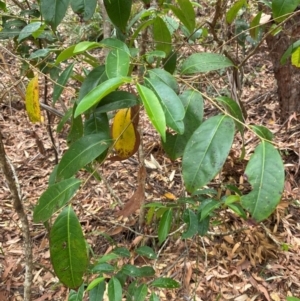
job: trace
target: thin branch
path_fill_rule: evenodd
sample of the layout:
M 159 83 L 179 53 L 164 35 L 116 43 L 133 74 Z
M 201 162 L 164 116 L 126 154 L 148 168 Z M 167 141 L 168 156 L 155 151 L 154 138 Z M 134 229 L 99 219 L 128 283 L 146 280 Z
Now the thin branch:
M 9 187 L 12 197 L 13 206 L 21 222 L 22 228 L 22 232 L 24 240 L 25 266 L 26 267 L 25 271 L 24 290 L 24 301 L 31 301 L 31 288 L 33 276 L 32 274 L 33 268 L 32 242 L 30 235 L 29 223 L 18 191 L 16 174 L 12 165 L 9 166 L 9 164 L 6 158 L 6 155 L 2 139 L 2 134 L 0 130 L 0 166 L 3 172 L 5 178 Z

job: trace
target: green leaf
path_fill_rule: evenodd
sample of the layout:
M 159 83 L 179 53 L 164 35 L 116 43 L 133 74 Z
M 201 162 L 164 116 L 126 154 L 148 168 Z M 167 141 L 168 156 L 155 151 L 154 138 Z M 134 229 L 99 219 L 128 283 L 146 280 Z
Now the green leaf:
M 118 255 L 113 253 L 109 253 L 109 254 L 104 255 L 96 262 L 99 263 L 105 263 L 112 260 L 120 258 L 119 257 Z
M 300 301 L 300 299 L 295 297 L 287 297 L 287 301 Z
M 273 20 L 275 20 L 275 22 L 279 23 L 283 21 L 288 17 L 289 17 L 289 14 L 293 13 L 297 7 L 300 3 L 300 1 L 298 0 L 272 0 L 272 12 Z
M 151 122 L 155 128 L 161 136 L 163 141 L 167 140 L 166 139 L 166 121 L 164 112 L 159 100 L 156 96 L 153 91 L 143 85 L 137 84 L 137 89 L 140 96 L 144 105 L 146 112 Z
M 167 289 L 179 288 L 180 286 L 180 284 L 176 281 L 170 278 L 165 278 L 161 277 L 156 279 L 151 283 L 151 287 L 152 286 L 160 288 L 169 288 Z
M 33 218 L 34 222 L 38 223 L 39 222 L 44 222 L 48 220 L 52 215 L 66 204 L 72 197 L 80 186 L 81 182 L 79 179 L 71 178 L 52 185 L 47 188 L 40 197 L 38 202 L 34 209 Z
M 120 256 L 121 257 L 128 258 L 130 257 L 130 253 L 128 249 L 124 247 L 118 247 L 113 249 L 113 253 L 114 253 Z
M 72 144 L 63 156 L 61 160 L 58 165 L 57 174 L 57 179 L 64 179 L 68 178 L 72 176 L 79 170 L 86 165 L 91 162 L 96 158 L 103 152 L 112 144 L 112 140 L 106 140 L 104 134 L 92 134 L 94 135 L 85 136 L 81 138 Z
M 1 1 L 0 2 L 0 9 L 5 12 L 7 11 L 6 4 L 5 2 Z
M 252 187 L 252 191 L 247 195 L 242 196 L 241 199 L 242 206 L 251 213 L 252 217 L 259 222 L 268 217 L 274 210 L 280 201 L 284 186 L 284 167 L 280 155 L 273 145 L 263 140 L 256 148 L 247 165 L 245 172 L 247 178 Z
M 126 91 L 113 91 L 102 99 L 100 103 L 98 105 L 96 109 L 97 113 L 107 112 L 112 111 L 118 110 L 124 108 L 128 108 L 134 106 L 138 104 L 137 96 L 133 94 Z
M 99 263 L 94 266 L 91 270 L 92 273 L 107 273 L 114 272 L 115 270 L 114 266 L 111 265 L 105 262 L 103 263 Z
M 103 98 L 110 93 L 115 90 L 120 86 L 125 83 L 129 83 L 131 82 L 131 78 L 125 77 L 115 77 L 117 78 L 112 78 L 105 81 L 99 85 L 97 86 L 86 95 L 83 98 L 80 102 L 75 112 L 74 116 L 76 117 L 81 114 L 85 112 L 92 107 L 100 102 L 102 98 Z
M 173 5 L 168 6 L 173 12 L 176 16 L 183 24 L 188 30 L 190 34 L 194 31 L 195 27 L 196 18 L 194 9 L 190 0 L 177 0 L 177 2 L 180 8 L 177 7 Z
M 135 250 L 136 253 L 140 255 L 149 259 L 156 259 L 157 257 L 157 256 L 153 249 L 147 246 L 142 246 Z
M 109 301 L 121 301 L 122 299 L 122 289 L 121 285 L 119 281 L 116 277 L 112 277 L 109 282 L 108 285 L 108 293 Z
M 149 75 L 151 79 L 157 79 L 161 81 L 167 85 L 174 90 L 177 95 L 179 92 L 179 86 L 175 78 L 168 72 L 162 69 L 156 68 L 155 68 L 153 69 L 148 70 Z
M 124 51 L 130 55 L 130 52 L 128 46 L 123 42 L 118 39 L 114 38 L 107 38 L 103 40 L 100 43 L 101 46 L 104 47 L 111 49 L 119 50 L 123 50 Z
M 106 284 L 105 281 L 101 281 L 103 282 L 98 283 L 94 288 L 90 290 L 89 295 L 89 301 L 102 301 L 103 299 Z
M 253 125 L 251 125 L 250 128 L 260 137 L 267 140 L 272 141 L 274 137 L 274 134 L 267 128 L 263 126 Z
M 255 40 L 257 40 L 259 36 L 260 28 L 260 20 L 262 15 L 262 11 L 260 11 L 252 20 L 250 23 L 250 32 L 249 30 L 251 37 Z
M 159 297 L 153 292 L 152 291 L 149 301 L 160 301 Z
M 298 49 L 299 46 L 300 48 L 300 40 L 298 40 L 288 47 L 289 48 L 285 51 L 280 60 L 280 64 L 282 64 L 282 65 L 286 63 L 287 59 L 292 55 L 292 53 Z
M 108 54 L 106 58 L 106 65 L 105 63 L 106 69 L 106 73 L 108 78 L 127 76 L 129 71 L 130 58 L 128 53 L 122 50 L 118 49 L 112 49 Z
M 105 280 L 105 277 L 97 277 L 99 278 L 95 278 L 94 281 L 93 279 L 86 289 L 86 291 L 89 291 L 96 287 L 97 285 Z
M 134 294 L 134 299 L 132 300 L 140 301 L 144 301 L 147 295 L 148 289 L 146 284 L 142 284 L 136 288 Z
M 68 301 L 82 301 L 84 292 L 84 283 L 83 283 L 78 290 L 79 291 L 70 290 L 69 294 Z
M 78 140 L 79 139 L 83 136 L 83 125 L 81 116 L 74 118 L 74 113 L 77 107 L 76 102 L 73 107 L 73 109 L 71 121 L 71 127 L 68 134 L 67 139 L 68 145 Z
M 108 79 L 105 70 L 105 66 L 103 65 L 95 68 L 91 71 L 89 73 L 86 77 L 82 84 L 79 92 L 78 101 L 79 103 L 83 98 L 83 97 L 87 95 L 87 94 L 101 83 L 102 83 Z
M 86 120 L 84 124 L 84 135 L 87 136 L 93 134 L 102 133 L 104 141 L 105 140 L 107 140 L 111 138 L 110 134 L 110 130 L 108 116 L 104 113 L 95 112 L 90 115 L 89 119 Z
M 169 209 L 165 211 L 159 223 L 158 231 L 158 235 L 159 243 L 160 245 L 163 241 L 164 242 L 168 235 L 171 227 L 172 217 L 172 209 Z
M 189 74 L 193 74 L 201 72 L 207 72 L 221 69 L 234 66 L 234 64 L 226 57 L 220 54 L 212 53 L 197 53 L 193 54 L 184 61 L 181 68 L 181 74 L 185 75 Z
M 153 268 L 149 266 L 140 267 L 140 268 L 133 265 L 128 264 L 124 264 L 122 268 L 122 272 L 127 275 L 131 277 L 147 277 L 155 275 L 155 272 Z
M 50 52 L 50 49 L 46 48 L 42 49 L 39 49 L 31 53 L 29 57 L 29 60 L 33 60 L 34 59 L 46 57 Z
M 104 0 L 104 4 L 108 15 L 113 24 L 117 27 L 124 33 L 126 32 L 126 26 L 130 16 L 132 3 L 132 0 L 125 0 L 127 1 L 121 0 Z
M 213 211 L 221 206 L 222 204 L 221 202 L 213 200 L 208 200 L 210 201 L 206 203 L 205 206 L 202 207 L 201 212 L 200 222 L 209 216 L 210 216 Z
M 209 228 L 210 216 L 207 216 L 206 218 L 201 221 L 199 221 L 198 226 L 198 234 L 201 236 L 205 236 L 207 233 Z M 200 218 L 201 216 L 201 211 L 200 213 Z
M 237 128 L 243 136 L 244 131 L 244 127 L 243 122 L 244 124 L 244 119 L 242 111 L 240 107 L 237 103 L 237 102 L 230 98 L 228 97 L 223 96 L 215 98 L 217 101 L 222 104 L 222 106 L 226 109 L 229 114 L 241 122 L 235 121 L 235 123 Z
M 55 0 L 51 1 L 47 0 L 40 0 L 41 13 L 46 23 L 50 24 L 51 28 L 52 27 L 53 31 L 55 31 L 57 27 L 61 22 L 65 15 L 69 5 L 70 1 L 71 0 Z
M 97 0 L 71 0 L 71 7 L 74 12 L 81 15 L 82 16 L 84 21 L 88 21 L 93 15 L 95 11 L 97 4 Z
M 154 20 L 153 27 L 153 31 L 154 41 L 156 45 L 156 50 L 164 51 L 167 55 L 169 55 L 171 51 L 172 47 L 172 42 L 171 35 L 167 26 L 163 19 L 157 16 Z
M 194 90 L 186 90 L 179 96 L 183 104 L 185 111 L 185 115 L 183 120 L 184 124 L 184 133 L 183 135 L 167 133 L 166 136 L 166 142 L 163 142 L 163 147 L 166 152 L 171 159 L 174 160 L 182 156 L 188 141 L 195 130 L 199 127 L 202 122 L 203 116 L 203 100 L 202 96 L 198 91 Z
M 192 210 L 188 209 L 186 209 L 183 214 L 183 219 L 184 221 L 187 225 L 187 230 L 182 234 L 182 238 L 185 239 L 189 238 L 195 235 L 198 231 L 198 219 L 196 215 Z
M 177 132 L 183 135 L 184 129 L 184 125 L 183 120 L 185 112 L 182 102 L 175 92 L 167 85 L 163 82 L 158 79 L 154 78 L 145 78 L 145 84 L 153 90 L 160 101 L 165 114 L 166 121 L 166 125 L 170 127 Z
M 163 66 L 164 70 L 168 71 L 171 75 L 172 74 L 174 73 L 176 69 L 177 59 L 177 52 L 171 51 L 171 52 L 167 58 L 163 60 Z
M 68 80 L 72 74 L 74 65 L 76 63 L 72 63 L 62 72 L 54 86 L 53 95 L 53 104 L 57 103 L 56 102 L 59 98 Z
M 198 128 L 193 134 L 187 144 L 183 156 L 182 166 L 183 170 L 183 177 L 187 191 L 191 193 L 204 186 L 215 177 L 222 167 L 227 157 L 232 144 L 235 130 L 233 121 L 229 116 L 220 115 L 219 116 L 211 117 L 203 123 Z
M 247 5 L 247 4 L 246 0 L 240 0 L 236 2 L 230 7 L 230 8 L 226 14 L 226 20 L 228 24 L 231 24 L 233 22 L 237 15 L 239 11 L 243 6 Z
M 71 206 L 67 206 L 59 215 L 53 225 L 50 232 L 50 249 L 51 261 L 56 275 L 63 284 L 70 288 L 78 288 L 83 282 L 82 278 L 87 268 L 88 259 L 85 240 L 82 233 L 81 226 Z
M 247 217 L 246 213 L 245 212 L 240 204 L 232 203 L 227 205 L 229 206 L 228 207 L 241 217 L 244 219 L 248 218 Z
M 64 126 L 70 119 L 72 115 L 73 108 L 72 107 L 68 109 L 65 114 L 61 119 L 57 126 L 56 131 L 58 133 L 60 133 L 62 130 Z
M 18 42 L 19 43 L 26 38 L 30 36 L 40 28 L 42 24 L 41 22 L 32 22 L 24 27 L 21 31 L 17 40 Z

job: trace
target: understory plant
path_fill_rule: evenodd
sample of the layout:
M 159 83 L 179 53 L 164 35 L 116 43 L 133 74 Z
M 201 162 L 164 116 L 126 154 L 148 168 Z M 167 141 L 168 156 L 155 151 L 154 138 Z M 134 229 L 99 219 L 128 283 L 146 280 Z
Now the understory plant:
M 110 301 L 119 300 L 125 295 L 128 300 L 160 300 L 156 290 L 160 288 L 176 289 L 181 285 L 171 278 L 157 277 L 152 265 L 138 266 L 129 263 L 131 259 L 139 256 L 151 261 L 158 257 L 154 249 L 147 246 L 139 247 L 132 251 L 114 244 L 111 252 L 103 256 L 95 255 L 85 240 L 80 222 L 72 206 L 72 199 L 85 181 L 77 175 L 80 170 L 87 170 L 100 181 L 99 167 L 106 161 L 119 161 L 128 159 L 138 152 L 139 161 L 137 187 L 134 195 L 120 212 L 127 217 L 140 208 L 140 225 L 156 223 L 158 245 L 164 244 L 171 231 L 175 214 L 180 216 L 177 226 L 185 225 L 181 235 L 183 239 L 206 234 L 215 211 L 230 209 L 243 219 L 251 218 L 257 222 L 264 220 L 274 211 L 281 198 L 284 186 L 284 169 L 280 154 L 272 142 L 273 135 L 264 125 L 246 125 L 243 109 L 232 95 L 206 94 L 193 84 L 194 79 L 216 72 L 223 78 L 227 72 L 235 74 L 239 66 L 231 56 L 224 52 L 199 50 L 188 45 L 205 43 L 213 24 L 207 27 L 198 24 L 195 11 L 199 5 L 188 0 L 167 1 L 159 0 L 154 6 L 147 0 L 137 4 L 129 0 L 104 0 L 106 11 L 114 28 L 111 35 L 99 41 L 82 41 L 67 47 L 60 45 L 58 26 L 64 19 L 68 6 L 83 20 L 91 20 L 98 1 L 68 0 L 54 1 L 40 0 L 34 8 L 22 11 L 23 18 L 2 18 L 1 38 L 13 38 L 16 46 L 23 56 L 23 73 L 30 78 L 26 93 L 26 108 L 32 122 L 40 121 L 38 79 L 42 74 L 44 78 L 55 82 L 53 94 L 52 107 L 59 101 L 64 88 L 70 80 L 78 84 L 78 90 L 72 106 L 62 114 L 57 130 L 61 130 L 65 123 L 71 124 L 67 138 L 68 150 L 62 155 L 50 176 L 48 188 L 41 195 L 34 209 L 33 218 L 35 223 L 44 223 L 49 231 L 51 261 L 56 275 L 63 284 L 70 288 L 69 300 L 82 300 L 84 294 L 89 294 L 89 300 L 102 300 L 106 288 Z M 146 114 L 148 119 L 159 135 L 162 147 L 171 160 L 180 162 L 185 190 L 184 196 L 171 204 L 158 202 L 144 204 L 146 171 L 143 155 L 143 126 L 139 121 L 141 114 Z M 244 156 L 245 148 L 243 144 L 245 131 L 251 131 L 260 139 L 246 166 L 244 176 L 251 186 L 251 191 L 246 193 L 231 185 L 226 186 L 221 195 L 207 186 L 222 170 L 237 134 L 241 142 L 241 160 Z M 226 11 L 226 19 L 229 25 L 237 19 L 246 2 L 238 1 Z M 218 112 L 207 119 L 204 115 L 204 100 L 214 105 Z M 104 49 L 108 52 L 104 61 L 100 61 L 95 53 Z M 250 41 L 259 39 L 261 35 L 255 33 Z M 1 8 L 5 10 L 5 5 L 0 0 Z M 251 25 L 259 26 L 257 20 Z

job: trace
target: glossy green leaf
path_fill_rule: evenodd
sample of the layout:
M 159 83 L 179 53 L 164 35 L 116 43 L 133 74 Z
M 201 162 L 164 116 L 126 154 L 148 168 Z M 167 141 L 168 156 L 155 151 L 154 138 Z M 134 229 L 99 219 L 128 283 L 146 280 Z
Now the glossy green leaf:
M 75 45 L 74 52 L 74 54 L 79 54 L 92 49 L 101 47 L 101 44 L 96 42 L 87 41 L 83 41 Z
M 49 48 L 45 48 L 43 49 L 39 49 L 31 53 L 29 57 L 29 60 L 32 60 L 45 57 L 49 54 L 51 50 Z
M 167 85 L 174 90 L 177 95 L 179 92 L 179 86 L 175 78 L 168 72 L 162 69 L 156 68 L 155 68 L 153 69 L 148 70 L 149 75 L 151 79 L 157 79 L 161 81 Z
M 105 281 L 101 281 L 103 282 L 98 283 L 94 288 L 90 290 L 89 295 L 89 301 L 102 301 L 103 299 L 104 294 L 106 286 L 106 282 Z
M 238 0 L 232 5 L 226 14 L 226 20 L 228 24 L 231 24 L 237 16 L 237 15 L 239 11 L 243 6 L 247 5 L 247 4 L 246 0 Z
M 60 24 L 64 17 L 67 11 L 70 1 L 71 0 L 55 0 L 51 1 L 47 0 L 40 0 L 40 3 L 41 13 L 46 23 L 50 24 L 50 25 L 54 31 L 55 31 L 58 25 Z
M 122 299 L 122 289 L 121 285 L 119 281 L 116 277 L 112 277 L 109 282 L 108 285 L 108 293 L 109 301 L 121 301 Z
M 118 110 L 124 108 L 128 108 L 134 106 L 138 104 L 138 100 L 136 96 L 136 95 L 133 94 L 126 91 L 113 91 L 102 99 L 100 103 L 98 105 L 96 110 L 98 114 L 99 113 L 106 112 Z
M 143 85 L 137 84 L 137 89 L 140 96 L 144 105 L 146 112 L 151 122 L 155 128 L 161 136 L 163 141 L 165 141 L 166 132 L 166 121 L 164 112 L 159 100 L 158 99 L 153 91 Z
M 41 22 L 32 22 L 24 27 L 21 31 L 19 35 L 17 40 L 19 44 L 22 40 L 23 40 L 30 36 L 40 28 L 42 24 Z
M 167 58 L 163 60 L 163 66 L 164 70 L 165 70 L 171 74 L 173 74 L 175 72 L 177 63 L 177 51 L 171 51 Z
M 201 210 L 201 215 L 200 222 L 206 218 L 211 215 L 212 211 L 213 213 L 215 209 L 219 208 L 222 204 L 221 202 L 213 200 L 209 200 L 206 204 Z
M 95 278 L 94 281 L 93 279 L 86 289 L 86 291 L 89 291 L 96 287 L 97 285 L 105 280 L 105 277 L 97 277 L 99 278 Z
M 106 58 L 106 65 L 105 63 L 106 69 L 106 73 L 108 78 L 127 76 L 129 71 L 130 58 L 128 54 L 124 51 L 119 49 L 114 49 L 109 52 Z
M 173 5 L 169 5 L 169 6 L 178 19 L 182 22 L 185 27 L 189 30 L 190 34 L 194 31 L 195 27 L 196 18 L 194 9 L 190 0 L 177 0 L 179 7 Z
M 132 300 L 140 301 L 144 301 L 147 295 L 148 289 L 146 284 L 142 284 L 136 288 L 134 294 L 134 299 Z
M 228 97 L 223 96 L 215 98 L 217 101 L 222 104 L 222 106 L 226 109 L 229 114 L 241 122 L 235 121 L 235 123 L 237 128 L 243 136 L 244 131 L 244 127 L 243 122 L 244 124 L 244 119 L 242 111 L 240 107 L 237 103 L 237 102 L 230 98 Z
M 102 98 L 103 98 L 110 93 L 115 90 L 120 86 L 125 83 L 129 83 L 131 82 L 131 78 L 125 77 L 115 77 L 117 78 L 112 78 L 107 80 L 103 82 L 99 85 L 97 86 L 87 94 L 86 94 L 80 102 L 76 110 L 74 115 L 75 117 L 85 112 L 92 107 L 100 102 Z
M 149 266 L 139 267 L 133 266 L 135 265 L 125 264 L 122 268 L 122 272 L 127 275 L 131 277 L 149 277 L 155 275 L 155 272 L 153 268 Z
M 241 202 L 243 207 L 250 212 L 253 218 L 258 221 L 261 221 L 265 219 L 273 212 L 280 201 L 284 186 L 284 168 L 283 163 L 278 151 L 274 147 L 273 145 L 263 140 L 256 148 L 247 165 L 245 172 L 247 178 L 252 187 L 252 191 L 248 194 L 241 197 Z
M 255 125 L 250 125 L 251 129 L 260 137 L 267 140 L 272 141 L 274 137 L 274 134 L 267 128 L 263 126 Z
M 88 21 L 93 15 L 95 11 L 97 4 L 97 0 L 71 0 L 71 7 L 74 12 L 81 15 L 82 16 L 84 21 Z
M 182 164 L 183 168 L 183 177 L 187 191 L 191 193 L 204 186 L 215 177 L 222 167 L 227 157 L 232 144 L 235 130 L 234 123 L 230 117 L 222 115 L 212 117 L 207 120 L 198 127 L 189 140 L 184 151 Z
M 140 255 L 149 259 L 156 259 L 157 257 L 157 256 L 153 249 L 147 246 L 142 246 L 135 250 L 136 253 Z
M 109 261 L 114 260 L 119 258 L 119 255 L 112 253 L 108 253 L 110 254 L 106 254 L 101 257 L 97 262 L 100 263 L 105 263 Z
M 183 135 L 167 133 L 166 136 L 166 142 L 163 142 L 163 147 L 166 152 L 171 159 L 174 160 L 182 156 L 187 143 L 194 131 L 199 127 L 202 122 L 203 116 L 203 100 L 202 96 L 198 91 L 194 90 L 186 90 L 179 96 L 183 104 L 185 111 L 185 115 L 183 120 L 184 124 L 184 133 Z
M 197 216 L 192 210 L 188 209 L 186 209 L 183 214 L 183 219 L 186 224 L 187 224 L 187 228 L 185 232 L 183 232 L 182 237 L 184 239 L 190 238 L 197 234 L 198 230 L 198 220 Z
M 65 179 L 71 177 L 78 171 L 86 165 L 91 162 L 95 159 L 102 153 L 112 144 L 112 140 L 106 140 L 105 135 L 101 134 L 92 134 L 94 135 L 85 136 L 81 138 L 72 144 L 63 156 L 61 160 L 58 165 L 57 174 L 57 179 Z
M 272 0 L 272 16 L 274 21 L 278 23 L 279 23 L 285 20 L 290 14 L 294 12 L 297 7 L 300 3 L 300 1 L 298 0 Z
M 298 40 L 288 47 L 288 48 L 284 53 L 281 58 L 280 61 L 281 64 L 285 64 L 286 63 L 288 58 L 292 55 L 293 52 L 297 50 L 300 46 L 300 40 Z
M 114 266 L 111 265 L 105 262 L 101 263 L 99 263 L 94 266 L 93 267 L 91 270 L 92 273 L 107 273 L 114 272 L 115 270 Z
M 130 55 L 130 52 L 127 45 L 123 42 L 118 39 L 114 38 L 107 38 L 103 40 L 100 43 L 101 46 L 104 47 L 111 49 L 119 50 L 123 50 L 124 51 Z
M 87 136 L 93 134 L 102 133 L 103 136 L 102 136 L 104 140 L 107 140 L 111 138 L 110 134 L 110 130 L 108 117 L 106 113 L 93 112 L 88 119 L 85 120 L 84 125 L 84 135 Z
M 86 77 L 82 84 L 80 89 L 78 98 L 78 102 L 80 102 L 83 97 L 85 96 L 92 90 L 100 84 L 107 80 L 108 79 L 105 71 L 105 67 L 106 66 L 102 65 L 95 68 L 91 71 L 89 73 Z
M 76 45 L 73 45 L 63 50 L 57 57 L 55 63 L 57 65 L 61 62 L 66 60 L 72 57 L 73 57 L 74 53 L 74 50 Z
M 50 232 L 50 249 L 51 261 L 56 275 L 63 284 L 70 288 L 78 288 L 83 282 L 82 278 L 87 268 L 88 258 L 85 239 L 84 239 L 81 227 L 76 215 L 71 206 L 67 206 L 60 214 L 55 221 Z
M 44 222 L 48 220 L 53 214 L 61 208 L 68 202 L 69 202 L 72 197 L 78 189 L 81 183 L 81 181 L 75 178 L 71 178 L 52 185 L 48 187 L 48 189 L 44 191 L 34 209 L 33 218 L 34 222 Z
M 84 282 L 77 291 L 71 289 L 69 293 L 68 300 L 69 301 L 81 301 L 83 299 L 84 291 Z
M 248 218 L 247 217 L 247 216 L 241 205 L 237 203 L 230 203 L 232 204 L 228 204 L 228 206 L 231 210 L 244 219 Z
M 166 121 L 166 125 L 168 126 L 177 132 L 183 135 L 184 129 L 184 124 L 183 120 L 185 112 L 182 102 L 176 93 L 166 84 L 160 80 L 155 78 L 144 78 L 145 82 L 149 88 L 153 90 L 160 101 L 165 114 Z
M 127 248 L 123 247 L 118 247 L 113 249 L 113 253 L 114 253 L 120 256 L 120 257 L 129 258 L 131 256 L 129 250 Z
M 53 95 L 53 103 L 54 105 L 59 98 L 68 80 L 72 74 L 74 65 L 74 64 L 75 63 L 71 64 L 62 72 L 54 86 Z
M 249 30 L 251 37 L 255 40 L 257 40 L 259 36 L 260 26 L 260 20 L 262 15 L 262 11 L 260 11 L 252 20 L 250 23 L 250 32 Z
M 169 55 L 171 51 L 172 47 L 172 42 L 171 35 L 167 26 L 162 18 L 158 17 L 157 16 L 154 20 L 153 27 L 153 31 L 154 41 L 156 46 L 156 50 L 164 51 L 167 55 Z
M 165 278 L 161 277 L 156 279 L 151 283 L 151 287 L 152 286 L 160 288 L 165 288 L 170 289 L 179 288 L 180 286 L 180 284 L 176 281 L 170 278 Z
M 160 301 L 159 297 L 153 292 L 152 291 L 149 301 Z
M 201 72 L 207 72 L 221 69 L 234 66 L 234 64 L 227 57 L 220 54 L 214 53 L 195 53 L 188 57 L 183 63 L 181 69 L 181 74 L 193 74 Z
M 126 26 L 130 16 L 132 3 L 132 0 L 125 0 L 127 1 L 121 0 L 104 0 L 104 4 L 108 15 L 113 24 L 116 26 L 124 33 L 126 32 Z
M 169 209 L 165 211 L 159 223 L 158 231 L 158 235 L 159 243 L 160 245 L 163 241 L 164 242 L 168 235 L 171 227 L 172 217 L 172 209 Z
M 71 120 L 71 127 L 68 134 L 67 139 L 67 141 L 68 145 L 69 145 L 74 142 L 81 138 L 83 135 L 83 128 L 82 117 L 80 116 L 74 118 L 74 113 L 76 109 L 77 106 L 76 103 L 75 103 L 72 109 L 73 109 Z

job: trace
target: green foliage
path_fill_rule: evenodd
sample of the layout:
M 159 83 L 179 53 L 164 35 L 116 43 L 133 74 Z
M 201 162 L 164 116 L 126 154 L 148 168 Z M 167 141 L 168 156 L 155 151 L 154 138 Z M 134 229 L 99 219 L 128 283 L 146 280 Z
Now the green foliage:
M 284 181 L 284 167 L 278 151 L 271 143 L 273 135 L 268 129 L 260 125 L 246 126 L 241 108 L 235 100 L 225 96 L 205 95 L 205 99 L 222 110 L 221 115 L 206 117 L 204 113 L 203 86 L 190 80 L 190 76 L 200 77 L 216 70 L 221 79 L 227 70 L 239 67 L 230 56 L 211 51 L 190 54 L 182 58 L 181 45 L 196 42 L 206 47 L 207 31 L 215 29 L 197 24 L 194 7 L 196 3 L 188 0 L 168 1 L 158 1 L 158 6 L 150 7 L 150 1 L 144 0 L 145 7 L 136 13 L 132 1 L 114 0 L 104 0 L 106 11 L 114 27 L 113 36 L 99 41 L 81 41 L 72 45 L 55 44 L 60 37 L 59 29 L 69 6 L 86 21 L 92 18 L 98 1 L 73 0 L 51 1 L 41 0 L 36 12 L 29 13 L 27 20 L 16 16 L 9 18 L 2 17 L 1 39 L 13 39 L 27 63 L 24 73 L 32 76 L 31 64 L 54 79 L 53 106 L 60 99 L 63 89 L 72 79 L 78 87 L 71 106 L 56 130 L 60 132 L 67 121 L 71 124 L 67 138 L 68 148 L 51 174 L 48 187 L 41 196 L 34 210 L 34 222 L 54 221 L 50 231 L 50 249 L 52 263 L 56 274 L 63 284 L 78 291 L 70 291 L 69 300 L 82 300 L 87 293 L 90 300 L 103 300 L 107 288 L 109 301 L 120 300 L 126 296 L 127 300 L 160 300 L 154 291 L 158 288 L 179 288 L 179 283 L 172 279 L 162 277 L 155 279 L 155 271 L 150 265 L 136 266 L 130 263 L 133 256 L 140 256 L 150 260 L 157 259 L 156 251 L 146 245 L 130 251 L 124 248 L 116 248 L 110 253 L 89 261 L 86 242 L 78 219 L 69 203 L 82 182 L 77 178 L 79 170 L 95 173 L 95 165 L 101 165 L 111 154 L 115 141 L 111 138 L 110 119 L 115 110 L 130 108 L 139 116 L 143 111 L 161 138 L 163 148 L 172 160 L 182 159 L 182 172 L 184 184 L 188 197 L 180 199 L 170 204 L 157 203 L 147 204 L 146 224 L 154 224 L 160 246 L 168 238 L 176 225 L 184 225 L 184 229 L 180 234 L 182 239 L 189 239 L 199 235 L 207 235 L 211 219 L 217 219 L 219 211 L 230 210 L 243 219 L 251 217 L 258 222 L 267 218 L 275 209 L 281 197 Z M 221 172 L 230 151 L 237 131 L 243 136 L 248 128 L 261 140 L 247 164 L 245 175 L 253 189 L 246 195 L 235 186 L 225 186 L 232 194 L 227 196 L 221 188 L 221 196 L 216 190 L 204 188 Z M 245 48 L 249 41 L 255 44 L 261 37 L 260 12 L 249 22 L 240 16 L 247 7 L 246 1 L 240 0 L 232 4 L 222 16 L 228 26 L 234 23 L 237 44 Z M 272 10 L 277 22 L 283 21 L 298 5 L 300 1 L 272 0 Z M 285 63 L 299 45 L 298 40 L 283 55 L 281 62 Z M 105 60 L 100 62 L 95 52 L 104 49 L 109 50 Z M 139 42 L 145 32 L 151 42 Z M 5 2 L 0 1 L 0 9 L 6 10 Z M 85 62 L 77 68 L 76 61 Z M 95 275 L 90 282 L 89 274 Z M 123 264 L 117 264 L 121 257 Z M 250 33 L 243 30 L 250 28 Z

